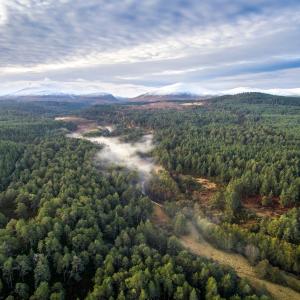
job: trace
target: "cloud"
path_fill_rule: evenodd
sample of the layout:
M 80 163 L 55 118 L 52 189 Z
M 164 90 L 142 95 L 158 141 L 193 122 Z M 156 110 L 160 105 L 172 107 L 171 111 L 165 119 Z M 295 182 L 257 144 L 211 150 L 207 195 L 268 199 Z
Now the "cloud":
M 4 2 L 2 4 L 0 1 L 0 26 L 5 24 L 7 20 L 8 16 L 7 15 L 7 10 L 6 6 Z
M 115 1 L 93 0 L 1 0 L 0 5 L 0 81 L 36 81 L 46 77 L 64 82 L 69 82 L 79 78 L 91 81 L 106 82 L 113 84 L 128 84 L 140 86 L 159 86 L 180 81 L 187 82 L 213 80 L 222 77 L 236 76 L 247 73 L 264 73 L 277 71 L 279 67 L 283 69 L 296 68 L 295 60 L 300 56 L 300 8 L 299 1 L 287 0 L 283 3 L 278 0 L 206 0 L 202 1 L 192 0 L 157 0 L 141 1 L 133 0 Z

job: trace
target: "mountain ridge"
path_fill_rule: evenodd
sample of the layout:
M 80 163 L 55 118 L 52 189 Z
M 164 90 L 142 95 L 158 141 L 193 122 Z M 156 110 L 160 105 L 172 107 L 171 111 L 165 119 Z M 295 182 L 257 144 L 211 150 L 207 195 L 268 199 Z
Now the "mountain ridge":
M 108 92 L 99 90 L 95 86 L 93 89 L 73 87 L 69 85 L 64 86 L 62 83 L 50 82 L 46 81 L 35 85 L 29 86 L 14 90 L 11 90 L 5 94 L 0 92 L 0 100 L 7 100 L 11 99 L 21 101 L 46 101 L 86 102 L 90 104 L 134 102 L 146 102 L 169 101 L 199 101 L 228 95 L 229 96 L 233 96 L 241 94 L 267 94 L 275 96 L 296 97 L 300 97 L 300 88 L 284 89 L 261 89 L 245 87 L 239 87 L 227 90 L 219 91 L 210 90 L 203 88 L 199 85 L 194 84 L 174 83 L 176 84 L 167 85 L 133 97 L 121 97 Z

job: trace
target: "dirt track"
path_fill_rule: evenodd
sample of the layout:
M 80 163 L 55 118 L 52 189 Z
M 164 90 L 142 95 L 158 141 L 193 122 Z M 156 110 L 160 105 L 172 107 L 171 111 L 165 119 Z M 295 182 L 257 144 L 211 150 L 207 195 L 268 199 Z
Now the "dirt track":
M 258 278 L 253 268 L 245 258 L 239 254 L 231 253 L 226 252 L 215 248 L 210 244 L 203 239 L 194 226 L 190 222 L 189 227 L 190 231 L 189 235 L 181 237 L 180 240 L 183 246 L 191 251 L 192 253 L 212 259 L 222 264 L 231 266 L 237 273 L 241 277 L 247 278 L 252 284 L 254 286 L 259 287 L 257 286 L 265 287 L 274 299 L 283 300 L 287 299 L 292 300 L 300 300 L 300 294 L 293 290 L 287 287 L 272 283 L 268 281 Z
M 283 300 L 300 300 L 300 294 L 290 288 L 275 284 L 265 280 L 259 279 L 253 268 L 245 258 L 238 254 L 226 252 L 215 248 L 202 237 L 193 224 L 189 221 L 189 234 L 179 238 L 182 245 L 191 252 L 197 255 L 215 260 L 217 262 L 224 265 L 228 265 L 234 269 L 240 277 L 247 278 L 254 287 L 264 287 L 274 299 Z M 162 205 L 152 202 L 155 204 L 154 215 L 154 221 L 159 225 L 166 224 L 170 220 L 164 211 Z

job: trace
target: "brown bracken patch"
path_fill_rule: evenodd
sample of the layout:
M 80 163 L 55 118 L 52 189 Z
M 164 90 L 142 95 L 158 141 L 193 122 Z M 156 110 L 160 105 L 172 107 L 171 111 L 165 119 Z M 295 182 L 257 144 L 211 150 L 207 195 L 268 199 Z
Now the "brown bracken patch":
M 167 109 L 174 109 L 183 110 L 184 108 L 179 104 L 175 102 L 163 101 L 165 102 L 154 102 L 145 104 L 130 106 L 130 109 L 133 110 L 150 110 Z
M 200 183 L 204 188 L 211 191 L 216 189 L 217 187 L 216 183 L 213 182 L 205 178 L 197 177 L 196 176 L 196 181 Z
M 160 101 L 158 102 L 154 102 L 138 105 L 133 105 L 129 107 L 132 110 L 149 110 L 168 109 L 172 109 L 181 110 L 188 109 L 199 106 L 203 106 L 207 103 L 203 101 L 186 102 L 182 103 L 178 102 L 166 101 Z
M 94 130 L 96 130 L 98 127 L 97 123 L 93 121 L 83 118 L 75 116 L 66 116 L 62 117 L 58 117 L 54 120 L 66 122 L 71 122 L 77 125 L 77 129 L 76 132 L 78 133 L 82 133 Z
M 280 205 L 278 197 L 273 197 L 272 200 L 272 204 L 269 206 L 263 206 L 261 203 L 262 196 L 254 196 L 250 197 L 244 198 L 242 202 L 244 207 L 256 213 L 257 216 L 262 217 L 276 217 L 281 215 L 285 213 L 290 209 L 288 208 L 284 208 Z
M 206 205 L 210 200 L 217 190 L 217 184 L 213 182 L 206 178 L 198 177 L 193 178 L 199 183 L 201 184 L 202 188 L 200 191 L 195 191 L 193 194 L 193 198 L 199 200 L 201 204 L 205 204 Z

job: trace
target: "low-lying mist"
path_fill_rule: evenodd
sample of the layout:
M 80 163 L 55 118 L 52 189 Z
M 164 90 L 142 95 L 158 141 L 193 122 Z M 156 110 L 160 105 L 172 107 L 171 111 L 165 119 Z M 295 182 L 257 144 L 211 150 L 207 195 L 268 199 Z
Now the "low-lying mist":
M 125 167 L 131 170 L 136 170 L 139 174 L 143 184 L 150 177 L 155 165 L 153 160 L 145 155 L 154 148 L 153 141 L 153 135 L 151 134 L 146 135 L 138 142 L 133 143 L 129 143 L 121 141 L 118 137 L 85 137 L 77 133 L 72 133 L 70 137 L 86 139 L 96 144 L 100 144 L 104 146 L 96 155 L 96 159 L 102 162 Z
M 153 161 L 149 158 L 142 157 L 138 153 L 145 154 L 153 149 L 152 135 L 145 135 L 141 141 L 134 143 L 126 143 L 119 140 L 121 139 L 114 137 L 105 137 L 89 138 L 90 141 L 99 144 L 103 144 L 104 148 L 96 155 L 99 159 L 107 161 L 112 164 L 115 164 L 127 167 L 128 169 L 132 169 L 136 170 L 144 177 L 149 176 L 154 167 Z

